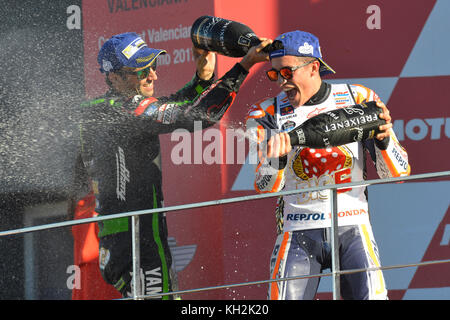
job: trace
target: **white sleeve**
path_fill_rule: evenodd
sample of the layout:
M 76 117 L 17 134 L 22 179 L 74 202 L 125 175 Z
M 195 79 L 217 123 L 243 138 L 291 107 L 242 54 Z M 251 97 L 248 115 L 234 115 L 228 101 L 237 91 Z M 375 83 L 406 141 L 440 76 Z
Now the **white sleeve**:
M 411 169 L 408 160 L 408 155 L 406 151 L 400 144 L 393 130 L 391 130 L 391 134 L 387 146 L 380 147 L 380 144 L 375 143 L 375 150 L 376 156 L 375 165 L 378 175 L 382 178 L 396 177 L 405 176 L 409 175 Z

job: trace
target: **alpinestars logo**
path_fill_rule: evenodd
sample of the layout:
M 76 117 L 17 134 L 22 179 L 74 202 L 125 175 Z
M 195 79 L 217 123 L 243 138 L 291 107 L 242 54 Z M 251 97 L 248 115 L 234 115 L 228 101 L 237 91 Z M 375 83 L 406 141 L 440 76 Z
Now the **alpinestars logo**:
M 125 154 L 122 148 L 118 146 L 118 151 L 116 154 L 116 162 L 117 176 L 116 174 L 117 180 L 116 189 L 117 199 L 124 201 L 126 200 L 126 184 L 131 181 L 130 180 L 130 173 L 128 169 L 126 167 L 125 158 Z

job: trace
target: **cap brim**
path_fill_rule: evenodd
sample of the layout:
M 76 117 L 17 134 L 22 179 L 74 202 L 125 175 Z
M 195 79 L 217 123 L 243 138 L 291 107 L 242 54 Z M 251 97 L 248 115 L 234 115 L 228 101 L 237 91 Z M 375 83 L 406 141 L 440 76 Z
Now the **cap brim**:
M 319 71 L 321 76 L 323 76 L 329 74 L 335 74 L 336 72 L 327 64 L 320 58 L 317 59 L 320 61 L 321 66 Z
M 155 49 L 147 47 L 140 50 L 131 58 L 125 66 L 124 64 L 124 66 L 132 68 L 141 68 L 146 67 L 152 64 L 156 60 L 159 55 L 168 53 L 165 50 L 161 49 Z

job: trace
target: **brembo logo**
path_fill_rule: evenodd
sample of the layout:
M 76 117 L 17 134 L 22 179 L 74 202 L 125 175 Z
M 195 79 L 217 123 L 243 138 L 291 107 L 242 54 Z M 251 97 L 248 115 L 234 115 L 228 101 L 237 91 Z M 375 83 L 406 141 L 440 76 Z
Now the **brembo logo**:
M 395 120 L 393 123 L 393 128 L 398 139 L 400 141 L 407 139 L 418 141 L 419 140 L 429 139 L 430 140 L 438 140 L 448 138 L 450 138 L 450 118 L 445 118 L 430 118 L 422 119 L 418 118 L 409 120 Z

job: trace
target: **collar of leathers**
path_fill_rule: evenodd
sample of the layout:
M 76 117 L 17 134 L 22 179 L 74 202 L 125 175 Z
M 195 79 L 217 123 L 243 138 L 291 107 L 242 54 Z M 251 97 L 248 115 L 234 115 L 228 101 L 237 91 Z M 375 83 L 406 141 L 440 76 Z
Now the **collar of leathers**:
M 319 89 L 304 105 L 313 105 L 321 103 L 327 99 L 330 93 L 331 89 L 331 85 L 323 81 L 322 81 L 321 85 Z

